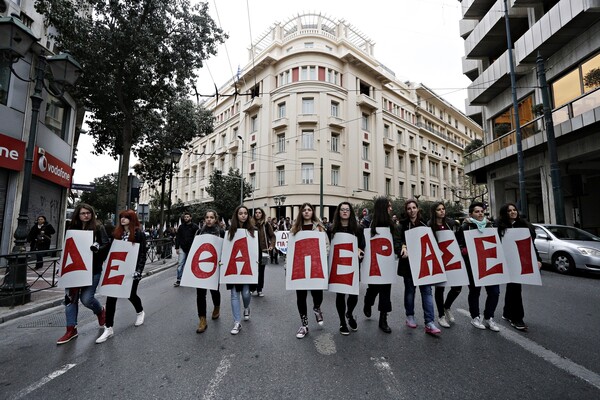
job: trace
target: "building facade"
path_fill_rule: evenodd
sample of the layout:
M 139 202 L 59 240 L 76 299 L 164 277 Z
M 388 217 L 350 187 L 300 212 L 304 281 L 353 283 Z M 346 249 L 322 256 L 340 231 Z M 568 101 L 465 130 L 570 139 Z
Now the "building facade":
M 0 64 L 0 254 L 8 254 L 12 249 L 14 232 L 16 228 L 23 185 L 23 170 L 26 146 L 28 142 L 31 122 L 31 95 L 34 89 L 34 83 L 25 81 L 34 76 L 39 54 L 43 51 L 48 55 L 53 54 L 54 44 L 49 35 L 51 29 L 44 24 L 43 17 L 34 11 L 34 1 L 4 1 L 7 10 L 0 16 L 19 15 L 20 19 L 33 33 L 38 40 L 24 59 L 12 64 L 13 73 L 7 64 Z M 83 118 L 83 111 L 78 109 L 74 100 L 68 93 L 55 96 L 43 89 L 43 99 L 37 123 L 37 133 L 28 210 L 29 226 L 33 225 L 37 216 L 42 215 L 55 227 L 57 234 L 52 236 L 51 248 L 61 247 L 63 234 L 68 191 L 71 183 L 74 149 Z
M 544 116 L 540 115 L 543 100 L 536 70 L 536 59 L 542 60 L 549 88 L 550 105 L 556 141 L 556 152 L 560 174 L 560 184 L 567 225 L 578 225 L 597 234 L 600 230 L 600 212 L 595 206 L 600 200 L 600 191 L 596 189 L 600 184 L 600 93 L 598 84 L 600 73 L 600 0 L 509 0 L 507 11 L 514 51 L 514 68 L 522 144 L 523 165 L 528 209 L 524 211 L 533 222 L 556 223 L 556 208 L 550 171 L 550 160 Z M 483 124 L 485 140 L 484 147 L 466 156 L 465 172 L 477 181 L 488 185 L 493 213 L 505 202 L 519 200 L 516 131 L 506 33 L 504 0 L 462 0 L 461 34 L 465 41 L 465 56 L 463 60 L 463 73 L 473 81 L 468 89 L 467 114 Z
M 295 219 L 302 203 L 308 201 L 317 207 L 317 213 L 331 219 L 336 206 L 342 201 L 358 203 L 378 195 L 433 200 L 452 200 L 451 189 L 460 188 L 463 176 L 462 153 L 465 146 L 482 135 L 479 125 L 423 85 L 396 80 L 393 72 L 375 59 L 373 42 L 347 23 L 314 14 L 305 14 L 275 25 L 255 43 L 250 52 L 250 60 L 237 77 L 219 88 L 220 97 L 206 102 L 204 106 L 214 112 L 215 133 L 195 140 L 192 151 L 184 154 L 179 164 L 179 175 L 173 182 L 173 201 L 180 199 L 187 204 L 210 201 L 206 191 L 210 174 L 216 169 L 228 171 L 230 167 L 238 168 L 256 190 L 245 202 L 249 207 L 262 207 L 272 217 L 289 216 Z M 323 209 L 319 209 L 322 183 Z M 149 199 L 147 188 L 141 199 Z

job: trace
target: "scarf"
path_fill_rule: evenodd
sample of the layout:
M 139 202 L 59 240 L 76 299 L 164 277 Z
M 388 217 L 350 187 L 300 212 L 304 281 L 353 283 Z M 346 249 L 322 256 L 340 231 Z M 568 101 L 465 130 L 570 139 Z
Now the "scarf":
M 488 222 L 487 218 L 485 216 L 484 219 L 481 221 L 479 221 L 473 218 L 469 217 L 470 222 L 476 225 L 477 229 L 481 232 L 483 232 L 483 229 L 487 226 Z

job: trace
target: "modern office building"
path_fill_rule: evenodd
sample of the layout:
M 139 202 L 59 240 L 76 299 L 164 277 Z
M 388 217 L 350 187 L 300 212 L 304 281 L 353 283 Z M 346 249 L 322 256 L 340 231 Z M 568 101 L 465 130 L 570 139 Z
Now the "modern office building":
M 17 15 L 22 23 L 31 30 L 36 40 L 26 56 L 10 66 L 8 63 L 0 63 L 0 254 L 7 254 L 12 250 L 14 233 L 16 229 L 23 188 L 25 154 L 30 132 L 32 113 L 32 101 L 30 97 L 34 92 L 34 82 L 29 82 L 35 75 L 41 52 L 49 56 L 54 53 L 54 41 L 48 36 L 52 28 L 45 25 L 42 16 L 35 11 L 33 1 L 3 1 L 1 17 L 6 21 L 12 15 Z M 57 234 L 52 236 L 52 247 L 61 246 L 65 212 L 67 205 L 67 195 L 71 183 L 74 149 L 83 118 L 83 111 L 68 93 L 62 93 L 46 81 L 46 86 L 42 91 L 42 101 L 38 119 L 35 123 L 37 128 L 28 210 L 28 227 L 32 227 L 38 215 L 45 215 L 48 221 L 55 227 Z M 3 40 L 2 45 L 6 44 L 8 40 Z M 8 39 L 8 34 L 2 39 Z
M 550 171 L 551 164 L 544 118 L 541 114 L 543 100 L 536 70 L 538 56 L 544 63 L 556 142 L 557 165 L 560 170 L 560 185 L 567 225 L 579 225 L 597 234 L 600 228 L 600 212 L 596 206 L 600 200 L 600 96 L 598 83 L 600 79 L 600 0 L 462 0 L 461 5 L 463 18 L 460 22 L 461 35 L 465 40 L 465 56 L 463 60 L 463 73 L 473 81 L 468 89 L 467 114 L 483 125 L 485 140 L 484 147 L 467 156 L 465 171 L 479 183 L 486 183 L 489 189 L 493 215 L 505 201 L 519 201 L 519 187 L 515 116 L 513 105 L 504 3 L 508 5 L 507 11 L 514 51 L 515 86 L 522 139 L 523 168 L 528 209 L 524 210 L 532 222 L 556 223 L 556 203 Z
M 219 89 L 220 96 L 205 103 L 205 107 L 213 111 L 215 126 L 214 133 L 196 140 L 192 151 L 184 154 L 179 164 L 179 175 L 173 182 L 173 201 L 180 199 L 187 204 L 210 201 L 206 191 L 210 174 L 216 169 L 228 171 L 230 167 L 239 169 L 256 190 L 246 202 L 249 206 L 263 207 L 270 216 L 296 216 L 302 203 L 308 201 L 317 207 L 317 213 L 331 219 L 338 203 L 342 201 L 357 203 L 377 195 L 434 200 L 452 200 L 452 189 L 462 190 L 463 172 L 462 149 L 474 139 L 482 137 L 480 126 L 424 85 L 398 81 L 393 72 L 374 58 L 374 43 L 348 23 L 316 14 L 304 14 L 274 25 L 253 44 L 248 63 L 237 76 Z M 322 184 L 323 210 L 318 209 Z M 150 197 L 146 188 L 141 202 Z

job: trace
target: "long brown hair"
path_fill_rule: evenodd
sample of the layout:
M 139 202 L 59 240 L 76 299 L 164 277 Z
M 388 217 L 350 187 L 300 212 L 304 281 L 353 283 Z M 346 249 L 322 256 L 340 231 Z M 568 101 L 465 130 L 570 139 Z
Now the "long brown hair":
M 130 222 L 128 228 L 129 234 L 128 241 L 133 242 L 135 241 L 135 230 L 141 227 L 137 214 L 134 210 L 129 209 L 120 212 L 119 214 L 117 226 L 114 231 L 113 236 L 116 239 L 121 239 L 124 234 L 124 228 L 121 222 L 121 218 L 127 218 Z
M 79 203 L 76 207 L 73 212 L 71 222 L 68 229 L 79 230 L 95 230 L 97 225 L 96 214 L 94 208 L 88 204 L 84 203 Z M 88 225 L 84 226 L 84 224 L 81 220 L 79 214 L 82 209 L 84 209 L 91 212 L 91 218 Z
M 249 232 L 252 237 L 254 237 L 254 233 L 255 227 L 252 221 L 252 218 L 249 213 L 249 209 L 244 205 L 240 205 L 235 209 L 232 217 L 228 235 L 229 240 L 231 241 L 235 235 L 237 229 L 245 229 Z M 238 218 L 238 211 L 243 208 L 247 210 L 248 217 L 245 223 L 241 223 Z
M 304 223 L 304 219 L 302 215 L 303 209 L 308 206 L 313 212 L 311 220 L 313 223 L 318 225 L 324 232 L 324 229 L 320 221 L 316 215 L 314 207 L 309 203 L 305 201 L 300 208 L 300 214 L 296 218 L 294 223 L 290 230 L 293 235 L 302 230 L 302 227 Z

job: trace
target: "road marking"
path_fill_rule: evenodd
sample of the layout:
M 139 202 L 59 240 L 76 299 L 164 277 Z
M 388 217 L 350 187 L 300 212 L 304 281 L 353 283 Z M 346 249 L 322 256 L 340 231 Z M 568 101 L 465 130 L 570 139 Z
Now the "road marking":
M 334 340 L 333 339 L 333 335 L 330 333 L 324 333 L 314 338 L 314 343 L 318 352 L 324 355 L 332 355 L 337 352 Z
M 203 400 L 209 400 L 217 397 L 217 389 L 219 385 L 227 373 L 231 365 L 230 359 L 234 357 L 234 353 L 229 355 L 223 356 L 219 365 L 217 368 L 213 377 L 210 381 L 206 390 L 203 396 Z
M 517 344 L 533 354 L 574 376 L 587 382 L 598 389 L 600 389 L 600 375 L 552 351 L 547 349 L 533 341 L 517 333 L 507 329 L 502 329 L 498 333 L 504 338 Z M 458 308 L 458 312 L 470 318 L 470 313 L 466 310 Z
M 399 387 L 398 381 L 397 381 L 389 363 L 386 359 L 386 357 L 371 357 L 371 361 L 373 361 L 375 367 L 378 371 L 381 377 L 386 390 L 391 397 L 397 399 L 403 398 L 397 387 Z
M 16 394 L 13 398 L 14 400 L 22 398 L 54 379 L 58 377 L 66 372 L 70 369 L 76 366 L 76 364 L 67 364 L 55 371 L 49 374 L 44 377 L 39 381 L 27 387 Z

